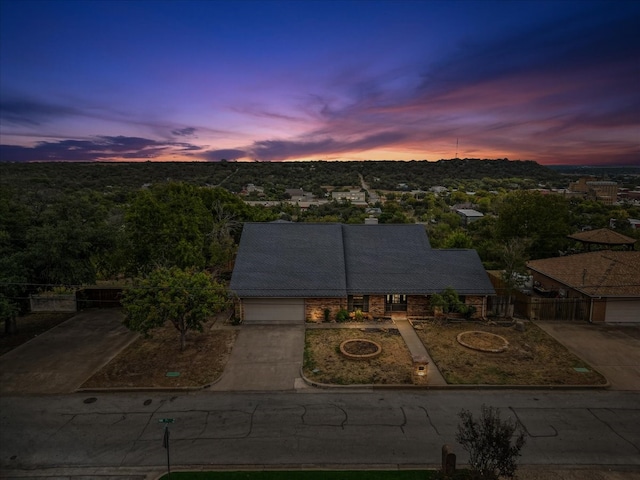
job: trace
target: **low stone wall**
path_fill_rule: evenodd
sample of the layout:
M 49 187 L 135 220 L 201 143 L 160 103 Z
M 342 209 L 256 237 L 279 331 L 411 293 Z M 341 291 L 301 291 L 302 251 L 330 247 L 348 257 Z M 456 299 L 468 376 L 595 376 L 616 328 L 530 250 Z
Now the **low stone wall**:
M 77 311 L 76 294 L 67 294 L 63 295 L 30 295 L 30 306 L 31 312 L 38 313 L 73 312 Z

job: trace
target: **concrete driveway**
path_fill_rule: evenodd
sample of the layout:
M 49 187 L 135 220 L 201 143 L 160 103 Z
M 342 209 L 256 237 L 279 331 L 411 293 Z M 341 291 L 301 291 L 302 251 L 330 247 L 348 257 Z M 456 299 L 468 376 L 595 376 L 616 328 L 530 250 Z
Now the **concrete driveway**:
M 138 334 L 131 332 L 122 325 L 123 313 L 118 309 L 105 309 L 101 310 L 89 310 L 82 312 L 45 333 L 14 349 L 0 357 L 0 394 L 39 394 L 70 393 L 76 391 L 90 376 L 113 358 L 125 347 L 137 338 Z
M 640 391 L 640 325 L 591 324 L 578 322 L 536 322 L 540 327 L 578 356 L 586 361 L 606 377 L 609 381 L 613 390 L 623 390 Z
M 305 339 L 305 325 L 243 325 L 240 331 L 221 379 L 209 388 L 212 391 L 280 391 L 293 390 L 307 387 L 300 376 L 300 370 L 302 365 Z

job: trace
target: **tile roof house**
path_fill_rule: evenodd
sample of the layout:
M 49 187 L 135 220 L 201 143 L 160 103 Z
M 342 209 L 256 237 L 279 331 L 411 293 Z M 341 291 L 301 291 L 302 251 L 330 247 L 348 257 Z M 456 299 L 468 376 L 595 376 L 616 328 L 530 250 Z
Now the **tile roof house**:
M 535 260 L 526 263 L 533 275 L 534 285 L 538 285 L 546 291 L 553 291 L 563 298 L 586 299 L 586 316 L 590 321 L 623 322 L 640 322 L 640 251 L 607 251 L 603 250 L 554 258 Z
M 230 286 L 238 298 L 238 316 L 246 323 L 323 321 L 326 309 L 330 319 L 334 319 L 338 311 L 359 309 L 376 319 L 388 316 L 393 312 L 402 312 L 411 318 L 430 314 L 429 295 L 442 292 L 446 287 L 453 287 L 466 302 L 475 306 L 477 316 L 484 315 L 487 296 L 496 294 L 476 251 L 463 249 L 440 250 L 431 248 L 425 229 L 420 225 L 359 225 L 296 223 L 245 223 Z

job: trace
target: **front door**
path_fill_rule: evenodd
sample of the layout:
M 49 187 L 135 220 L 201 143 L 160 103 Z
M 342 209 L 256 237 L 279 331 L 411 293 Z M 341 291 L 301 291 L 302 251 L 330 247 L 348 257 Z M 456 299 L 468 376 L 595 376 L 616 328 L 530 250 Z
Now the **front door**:
M 407 296 L 400 294 L 389 294 L 385 296 L 385 312 L 407 312 Z

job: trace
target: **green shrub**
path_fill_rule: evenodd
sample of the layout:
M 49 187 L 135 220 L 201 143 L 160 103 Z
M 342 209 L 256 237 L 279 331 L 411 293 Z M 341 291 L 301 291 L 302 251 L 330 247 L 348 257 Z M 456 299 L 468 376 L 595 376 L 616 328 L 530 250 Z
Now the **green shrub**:
M 330 310 L 329 308 L 325 308 L 323 312 L 324 314 L 324 322 L 329 322 L 330 320 Z
M 344 322 L 348 320 L 349 318 L 349 312 L 345 309 L 341 309 L 337 312 L 336 317 L 336 321 L 339 322 Z

